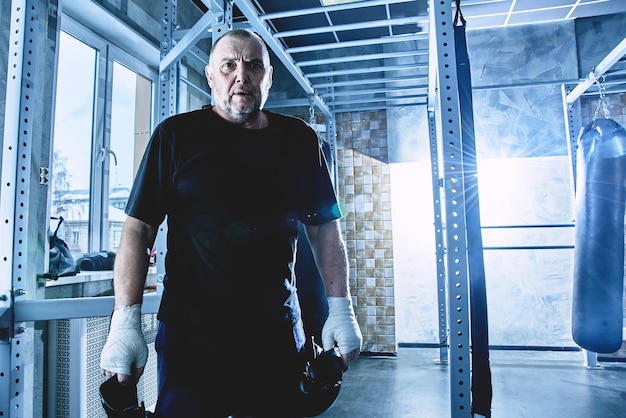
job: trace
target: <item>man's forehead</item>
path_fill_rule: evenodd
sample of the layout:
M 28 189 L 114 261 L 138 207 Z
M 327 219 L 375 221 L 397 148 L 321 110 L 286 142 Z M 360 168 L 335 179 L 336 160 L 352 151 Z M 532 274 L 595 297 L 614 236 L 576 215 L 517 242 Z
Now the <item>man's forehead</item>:
M 242 58 L 247 61 L 256 60 L 264 60 L 264 49 L 260 42 L 255 39 L 241 39 L 233 37 L 226 37 L 217 44 L 213 52 L 216 58 L 223 60 L 225 59 Z

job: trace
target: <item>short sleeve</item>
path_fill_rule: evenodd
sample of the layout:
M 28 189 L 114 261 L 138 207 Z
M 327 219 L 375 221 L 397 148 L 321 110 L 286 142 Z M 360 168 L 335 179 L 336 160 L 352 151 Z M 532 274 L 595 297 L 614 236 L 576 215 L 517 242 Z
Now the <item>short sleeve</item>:
M 171 136 L 168 134 L 163 123 L 156 128 L 149 141 L 145 152 L 140 163 L 125 210 L 126 214 L 139 219 L 151 225 L 159 225 L 163 220 L 167 212 L 167 203 L 169 199 L 173 174 L 173 162 Z

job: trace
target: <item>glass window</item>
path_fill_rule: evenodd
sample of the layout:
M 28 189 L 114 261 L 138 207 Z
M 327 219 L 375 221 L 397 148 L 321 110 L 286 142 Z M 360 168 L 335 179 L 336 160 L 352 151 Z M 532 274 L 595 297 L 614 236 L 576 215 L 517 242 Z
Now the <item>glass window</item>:
M 51 183 L 50 216 L 50 230 L 54 231 L 62 218 L 59 236 L 68 244 L 75 261 L 88 254 L 106 251 L 117 252 L 120 241 L 122 226 L 126 218 L 124 211 L 136 171 L 150 136 L 154 111 L 153 94 L 156 72 L 126 53 L 89 32 L 70 25 L 69 29 L 61 31 L 59 43 Z M 91 271 L 80 271 L 80 275 L 90 275 Z M 60 281 L 48 285 L 61 285 Z M 80 277 L 70 282 L 81 281 Z M 111 277 L 99 275 L 107 279 Z
M 116 253 L 123 223 L 126 218 L 124 211 L 138 164 L 141 159 L 150 136 L 151 122 L 152 82 L 148 79 L 117 62 L 113 62 L 113 69 L 110 148 L 105 151 L 109 157 L 109 175 L 108 224 L 110 249 Z
M 54 130 L 53 160 L 51 178 L 51 230 L 54 231 L 61 217 L 64 219 L 58 233 L 68 244 L 73 254 L 77 255 L 88 251 L 89 194 L 91 177 L 91 151 L 93 131 L 97 50 L 62 31 L 60 36 Z

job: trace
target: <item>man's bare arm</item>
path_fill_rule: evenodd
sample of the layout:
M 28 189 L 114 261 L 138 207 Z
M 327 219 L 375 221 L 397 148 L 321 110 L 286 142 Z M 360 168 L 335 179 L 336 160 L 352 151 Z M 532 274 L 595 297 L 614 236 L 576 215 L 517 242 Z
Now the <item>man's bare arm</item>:
M 338 219 L 328 223 L 317 225 L 305 225 L 306 232 L 318 270 L 325 284 L 327 296 L 346 297 L 350 295 L 349 290 L 348 279 L 349 270 L 346 246 L 341 233 L 340 225 Z
M 155 239 L 158 228 L 148 224 L 138 219 L 129 216 L 125 222 L 123 227 L 121 240 L 116 257 L 114 268 L 114 281 L 115 303 L 116 309 L 142 303 L 144 287 L 149 263 L 149 254 Z
M 318 270 L 323 279 L 325 285 L 329 311 L 327 319 L 322 330 L 322 342 L 325 350 L 329 350 L 336 346 L 341 353 L 344 371 L 348 369 L 350 361 L 358 357 L 362 340 L 362 336 L 354 312 L 352 305 L 349 286 L 349 268 L 346 245 L 341 234 L 340 225 L 338 219 L 328 223 L 317 225 L 309 225 L 305 227 Z

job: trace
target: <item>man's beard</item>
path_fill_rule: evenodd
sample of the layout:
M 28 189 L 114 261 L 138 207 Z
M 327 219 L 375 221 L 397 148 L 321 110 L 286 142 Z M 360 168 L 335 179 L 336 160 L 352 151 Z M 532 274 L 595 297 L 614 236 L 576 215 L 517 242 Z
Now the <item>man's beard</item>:
M 231 101 L 229 96 L 229 100 L 225 101 L 225 110 L 228 115 L 235 120 L 241 123 L 245 123 L 246 122 L 260 111 L 260 100 L 255 98 L 253 103 L 249 105 L 244 107 L 240 107 L 235 104 Z

